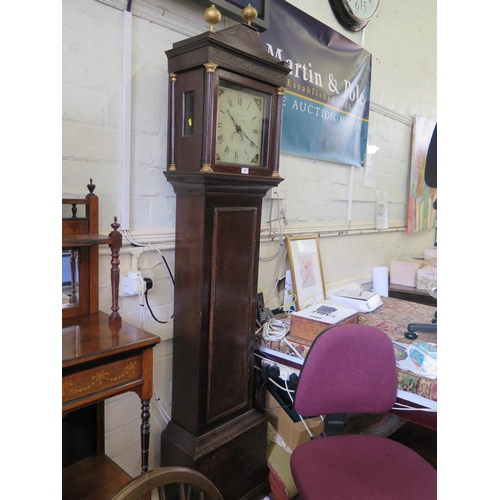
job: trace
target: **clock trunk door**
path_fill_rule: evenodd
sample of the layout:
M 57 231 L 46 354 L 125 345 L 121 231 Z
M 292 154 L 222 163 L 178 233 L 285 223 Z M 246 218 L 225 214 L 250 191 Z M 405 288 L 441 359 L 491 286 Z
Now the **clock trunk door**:
M 251 407 L 251 393 L 249 389 L 250 371 L 250 346 L 253 323 L 252 307 L 254 291 L 253 279 L 255 269 L 256 235 L 258 211 L 253 207 L 220 207 L 213 210 L 212 265 L 210 313 L 208 376 L 207 421 L 211 422 L 246 407 Z

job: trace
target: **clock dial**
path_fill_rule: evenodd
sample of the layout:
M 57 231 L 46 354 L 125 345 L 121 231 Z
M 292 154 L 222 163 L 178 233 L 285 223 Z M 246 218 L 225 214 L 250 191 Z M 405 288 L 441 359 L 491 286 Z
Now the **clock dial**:
M 256 166 L 262 166 L 263 130 L 268 96 L 259 92 L 228 86 L 220 84 L 219 89 L 216 148 L 216 161 L 220 162 Z
M 346 4 L 351 11 L 353 15 L 361 21 L 366 21 L 372 18 L 377 10 L 379 4 L 379 0 L 345 0 Z
M 356 32 L 362 30 L 376 13 L 380 3 L 380 0 L 329 0 L 331 8 L 341 25 L 351 31 Z

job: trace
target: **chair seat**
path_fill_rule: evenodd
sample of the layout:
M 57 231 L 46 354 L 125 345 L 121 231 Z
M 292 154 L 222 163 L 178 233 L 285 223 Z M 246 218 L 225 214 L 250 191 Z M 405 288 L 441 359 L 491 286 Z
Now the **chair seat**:
M 415 452 L 399 443 L 383 437 L 367 435 L 343 435 L 316 439 L 303 444 L 294 450 L 291 457 L 291 471 L 302 500 L 356 500 L 360 499 L 375 500 L 380 499 L 429 500 L 437 498 L 437 471 L 431 465 Z

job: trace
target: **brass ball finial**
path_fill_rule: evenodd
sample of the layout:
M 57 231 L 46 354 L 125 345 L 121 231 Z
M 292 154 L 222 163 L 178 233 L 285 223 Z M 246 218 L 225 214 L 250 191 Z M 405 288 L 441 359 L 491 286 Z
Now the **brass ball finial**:
M 213 32 L 214 30 L 214 25 L 221 21 L 222 16 L 221 12 L 212 4 L 212 6 L 208 8 L 204 11 L 204 18 L 206 22 L 210 25 L 210 31 Z
M 256 9 L 250 4 L 248 4 L 242 11 L 242 15 L 243 19 L 247 21 L 248 25 L 251 25 L 251 23 L 258 15 L 258 13 Z

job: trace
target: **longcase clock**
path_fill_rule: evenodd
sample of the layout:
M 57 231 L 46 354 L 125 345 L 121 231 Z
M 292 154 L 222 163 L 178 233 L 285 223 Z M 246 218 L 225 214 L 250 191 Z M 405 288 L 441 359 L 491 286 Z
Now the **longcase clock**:
M 214 482 L 226 500 L 247 499 L 267 489 L 266 445 L 267 425 L 264 415 L 253 407 L 253 360 L 262 199 L 269 190 L 280 183 L 279 166 L 283 93 L 289 71 L 287 64 L 269 55 L 260 43 L 258 32 L 248 22 L 216 32 L 213 28 L 202 34 L 174 44 L 166 53 L 170 72 L 167 181 L 172 184 L 176 194 L 175 300 L 173 346 L 172 420 L 162 433 L 161 465 L 184 465 L 200 471 Z M 210 21 L 217 13 L 208 8 L 205 18 Z

